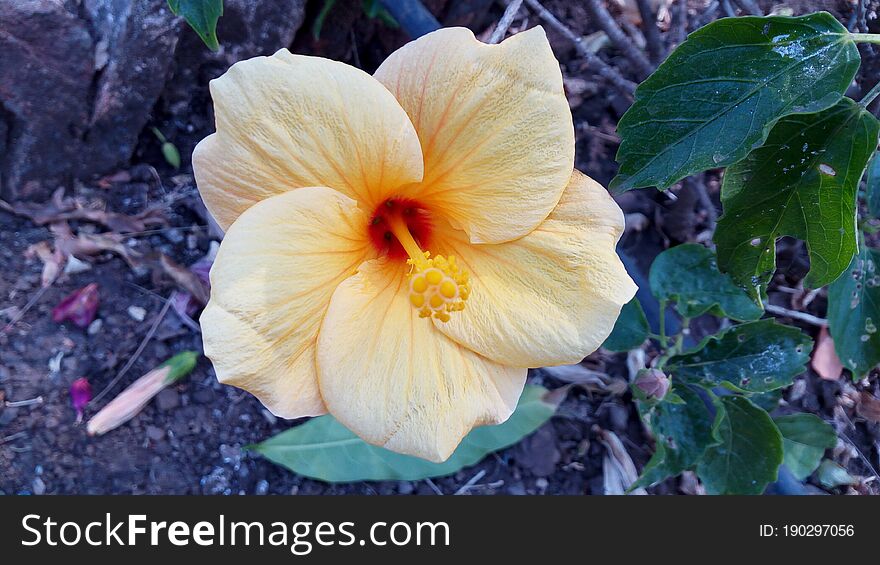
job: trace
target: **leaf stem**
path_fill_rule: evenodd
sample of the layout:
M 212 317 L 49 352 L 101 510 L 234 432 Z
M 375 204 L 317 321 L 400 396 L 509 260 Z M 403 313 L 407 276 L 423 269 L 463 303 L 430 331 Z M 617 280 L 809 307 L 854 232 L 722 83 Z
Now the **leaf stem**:
M 665 320 L 666 316 L 667 300 L 660 300 L 659 305 L 659 328 L 661 340 L 664 349 L 667 345 L 666 327 Z
M 880 93 L 880 82 L 879 82 L 873 86 L 863 98 L 859 101 L 859 105 L 865 109 Z
M 862 33 L 850 33 L 849 36 L 852 40 L 856 42 L 869 43 L 875 43 L 880 44 L 880 34 Z

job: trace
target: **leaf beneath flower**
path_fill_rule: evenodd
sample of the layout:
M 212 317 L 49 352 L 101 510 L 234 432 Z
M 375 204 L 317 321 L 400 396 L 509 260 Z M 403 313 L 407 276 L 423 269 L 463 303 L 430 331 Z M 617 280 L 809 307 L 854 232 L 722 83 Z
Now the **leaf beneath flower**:
M 467 435 L 450 458 L 442 463 L 433 463 L 416 457 L 400 454 L 366 443 L 329 415 L 315 418 L 304 424 L 294 427 L 251 447 L 266 458 L 299 474 L 327 482 L 379 481 L 384 480 L 413 480 L 450 475 L 463 468 L 475 464 L 488 454 L 513 444 L 535 431 L 553 415 L 556 407 L 544 399 L 547 390 L 539 386 L 526 386 L 515 411 L 504 424 L 476 428 Z

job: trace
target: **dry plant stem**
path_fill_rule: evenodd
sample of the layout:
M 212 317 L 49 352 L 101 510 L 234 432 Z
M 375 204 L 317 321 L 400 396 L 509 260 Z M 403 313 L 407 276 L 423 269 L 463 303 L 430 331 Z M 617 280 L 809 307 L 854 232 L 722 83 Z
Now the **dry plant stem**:
M 28 302 L 23 309 L 20 310 L 17 315 L 12 318 L 9 323 L 4 326 L 0 331 L 0 335 L 6 334 L 17 323 L 22 319 L 25 315 L 39 300 L 51 285 L 51 281 L 49 285 L 41 287 Z
M 766 304 L 765 309 L 768 312 L 780 316 L 786 316 L 803 322 L 821 327 L 824 327 L 828 325 L 827 320 L 814 316 L 810 314 L 793 310 L 770 304 Z
M 523 0 L 512 0 L 507 6 L 503 14 L 488 41 L 489 44 L 497 44 L 503 39 L 516 16 L 522 6 Z
M 859 103 L 863 108 L 867 108 L 867 106 L 871 104 L 878 95 L 880 95 L 880 81 L 869 90 Z
M 719 7 L 719 2 L 716 0 L 712 0 L 706 7 L 702 14 L 695 22 L 694 29 L 698 29 L 716 19 L 715 15 Z
M 636 84 L 626 79 L 617 71 L 597 56 L 589 51 L 584 43 L 583 38 L 577 35 L 550 12 L 537 0 L 525 0 L 529 7 L 533 9 L 538 15 L 543 20 L 551 27 L 561 34 L 574 44 L 577 51 L 596 72 L 605 79 L 621 93 L 631 99 L 635 90 Z
M 684 42 L 687 36 L 687 3 L 685 0 L 681 0 L 674 5 L 674 9 L 672 15 L 671 39 L 674 45 L 679 45 Z
M 726 17 L 736 17 L 736 13 L 730 4 L 730 0 L 721 0 L 721 6 L 724 13 Z
M 751 15 L 758 16 L 764 16 L 763 12 L 753 0 L 735 0 L 735 2 L 742 9 L 746 12 Z
M 639 78 L 644 79 L 653 72 L 654 67 L 642 51 L 637 48 L 634 43 L 622 30 L 612 17 L 600 0 L 587 0 L 586 7 L 590 15 L 607 35 L 615 47 L 625 55 L 636 68 Z
M 120 371 L 103 390 L 94 397 L 89 403 L 92 407 L 115 386 L 129 370 L 142 352 L 157 330 L 159 325 L 164 318 L 171 306 L 171 300 L 166 300 L 165 304 L 159 313 L 142 341 L 132 356 Z
M 702 176 L 698 178 L 691 178 L 690 180 L 693 184 L 699 199 L 701 205 L 707 214 L 706 221 L 713 233 L 717 222 L 717 210 L 710 196 L 709 196 L 707 187 Z M 687 178 L 685 182 L 689 182 Z
M 656 22 L 657 18 L 650 5 L 649 0 L 637 0 L 637 4 L 642 22 L 642 30 L 646 40 L 646 46 L 651 62 L 658 65 L 662 61 L 664 54 L 664 48 Z

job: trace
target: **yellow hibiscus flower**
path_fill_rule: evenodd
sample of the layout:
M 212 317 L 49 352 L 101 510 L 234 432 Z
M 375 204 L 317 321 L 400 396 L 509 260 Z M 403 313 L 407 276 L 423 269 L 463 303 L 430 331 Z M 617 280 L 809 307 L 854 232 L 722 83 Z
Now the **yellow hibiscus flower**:
M 559 67 L 540 27 L 516 35 L 497 45 L 482 44 L 465 28 L 443 29 L 413 41 L 391 55 L 373 76 L 339 62 L 281 52 L 237 63 L 211 84 L 217 131 L 199 144 L 192 156 L 196 179 L 205 204 L 227 232 L 211 272 L 211 299 L 201 318 L 206 353 L 212 360 L 220 381 L 251 391 L 277 416 L 292 418 L 330 413 L 367 442 L 434 461 L 444 461 L 473 426 L 503 423 L 515 408 L 529 367 L 576 363 L 600 346 L 636 289 L 614 251 L 623 228 L 623 214 L 602 186 L 574 169 L 574 128 Z

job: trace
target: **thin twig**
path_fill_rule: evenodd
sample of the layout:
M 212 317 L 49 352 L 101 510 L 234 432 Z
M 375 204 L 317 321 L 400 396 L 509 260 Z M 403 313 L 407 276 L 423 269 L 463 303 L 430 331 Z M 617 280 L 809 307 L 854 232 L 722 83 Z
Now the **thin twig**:
M 682 0 L 675 5 L 675 9 L 672 16 L 672 42 L 677 46 L 684 42 L 687 36 L 687 25 L 688 21 L 687 14 L 687 2 Z
M 716 19 L 716 13 L 719 7 L 719 2 L 716 0 L 712 0 L 706 7 L 695 23 L 694 28 L 697 29 L 707 24 Z
M 37 396 L 37 397 L 29 399 L 18 401 L 6 401 L 5 404 L 6 407 L 11 408 L 24 407 L 43 403 L 43 396 Z
M 461 495 L 465 493 L 469 490 L 481 479 L 485 476 L 486 472 L 485 470 L 481 470 L 472 477 L 472 478 L 455 492 L 454 495 Z
M 820 318 L 806 313 L 793 310 L 770 304 L 766 304 L 765 308 L 767 312 L 780 316 L 786 316 L 807 323 L 821 327 L 824 327 L 828 325 L 827 319 Z
M 628 37 L 599 0 L 587 0 L 586 7 L 590 15 L 607 35 L 613 45 L 629 59 L 642 79 L 653 73 L 654 67 L 642 51 L 637 48 L 632 40 Z
M 13 317 L 9 323 L 0 330 L 0 335 L 4 335 L 6 333 L 17 323 L 21 320 L 24 316 L 39 300 L 52 284 L 50 283 L 49 285 L 41 287 L 20 311 Z
M 523 0 L 512 0 L 507 6 L 503 14 L 490 37 L 487 43 L 492 44 L 497 44 L 503 39 L 516 16 L 522 6 Z
M 528 5 L 551 27 L 573 43 L 579 55 L 584 58 L 588 65 L 594 68 L 596 73 L 603 77 L 621 93 L 631 99 L 636 85 L 622 76 L 619 72 L 606 63 L 587 48 L 583 38 L 577 35 L 550 12 L 537 0 L 525 0 Z
M 15 433 L 5 437 L 0 438 L 0 445 L 22 438 L 27 436 L 27 431 L 22 431 Z
M 764 16 L 763 12 L 753 0 L 734 0 L 736 4 L 740 6 L 744 11 L 751 15 L 758 16 Z
M 711 228 L 714 231 L 717 220 L 717 210 L 714 203 L 708 193 L 708 190 L 706 184 L 702 178 L 693 178 L 693 183 L 701 205 L 707 213 L 706 222 Z
M 720 0 L 722 9 L 726 16 L 727 17 L 736 17 L 736 13 L 731 5 L 730 0 Z
M 637 0 L 637 4 L 642 22 L 642 30 L 646 40 L 646 45 L 650 60 L 655 64 L 659 64 L 662 60 L 665 52 L 657 24 L 656 26 L 657 18 L 648 0 Z
M 157 330 L 159 325 L 164 318 L 171 306 L 171 300 L 166 300 L 165 304 L 155 319 L 152 325 L 136 350 L 132 356 L 125 365 L 106 387 L 88 403 L 93 406 L 117 384 L 127 372 L 135 362 Z
M 444 494 L 440 488 L 429 478 L 425 479 L 426 482 L 429 486 L 437 495 L 441 496 L 445 495 Z

